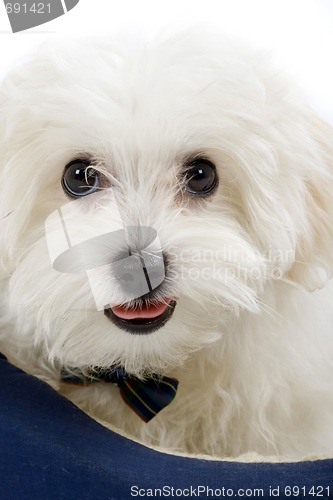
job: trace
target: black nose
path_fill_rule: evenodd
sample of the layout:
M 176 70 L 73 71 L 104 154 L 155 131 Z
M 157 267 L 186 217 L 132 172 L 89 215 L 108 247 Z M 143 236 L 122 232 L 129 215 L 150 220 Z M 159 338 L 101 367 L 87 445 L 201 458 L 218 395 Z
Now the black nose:
M 123 254 L 112 266 L 114 276 L 117 280 L 124 294 L 132 299 L 143 298 L 148 298 L 156 291 L 160 288 L 166 277 L 167 263 L 167 259 L 161 250 L 151 251 L 142 250 L 135 252 L 130 251 L 125 258 Z
M 161 258 L 163 258 L 164 270 L 164 278 L 162 282 L 155 287 L 151 289 L 146 293 L 142 294 L 139 298 L 142 300 L 150 301 L 155 299 L 158 292 L 160 292 L 167 288 L 166 286 L 165 288 L 165 283 L 168 276 L 168 270 L 169 268 L 168 259 L 164 252 Z M 159 272 L 153 269 L 151 269 L 149 273 L 150 278 L 151 278 L 153 283 L 154 283 L 158 282 Z

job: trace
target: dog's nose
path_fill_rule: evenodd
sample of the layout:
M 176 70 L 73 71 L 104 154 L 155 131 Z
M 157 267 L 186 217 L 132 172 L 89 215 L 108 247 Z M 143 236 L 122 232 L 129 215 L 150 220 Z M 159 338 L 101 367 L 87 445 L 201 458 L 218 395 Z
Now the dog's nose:
M 153 250 L 130 251 L 127 257 L 122 256 L 112 264 L 112 271 L 115 278 L 118 282 L 124 294 L 129 300 L 146 296 L 158 288 L 163 283 L 166 273 L 166 259 L 161 250 L 157 249 Z
M 152 292 L 165 280 L 165 268 L 163 255 L 156 229 L 149 226 L 125 226 L 114 231 L 102 231 L 90 238 L 83 234 L 75 232 L 78 220 L 77 207 L 72 205 L 79 200 L 68 204 L 51 214 L 46 221 L 45 226 L 49 251 L 54 269 L 61 272 L 74 273 L 80 273 L 86 271 L 98 311 L 103 309 L 105 305 L 116 301 L 133 300 Z

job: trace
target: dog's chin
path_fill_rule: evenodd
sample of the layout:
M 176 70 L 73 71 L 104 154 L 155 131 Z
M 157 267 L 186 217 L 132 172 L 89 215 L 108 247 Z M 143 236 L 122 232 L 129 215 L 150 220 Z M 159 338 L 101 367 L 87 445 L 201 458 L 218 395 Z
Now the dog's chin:
M 141 307 L 141 317 L 137 317 L 136 311 L 130 309 L 127 317 L 123 319 L 123 310 L 119 310 L 119 306 L 85 315 L 72 315 L 72 322 L 65 323 L 68 328 L 53 328 L 61 334 L 53 337 L 49 352 L 50 358 L 63 368 L 76 368 L 83 371 L 90 367 L 105 369 L 112 367 L 121 367 L 129 374 L 135 376 L 154 374 L 167 375 L 182 367 L 193 353 L 217 340 L 219 333 L 216 327 L 216 320 L 211 313 L 207 319 L 201 306 L 181 295 L 178 299 L 172 298 L 165 305 L 155 303 L 155 309 L 150 311 L 151 317 L 147 317 L 147 308 Z
M 164 301 L 151 303 L 149 302 L 132 308 L 125 304 L 124 306 L 110 306 L 105 308 L 104 311 L 105 316 L 117 327 L 131 334 L 138 335 L 146 335 L 155 332 L 164 326 L 171 319 L 177 303 L 175 299 L 165 299 Z

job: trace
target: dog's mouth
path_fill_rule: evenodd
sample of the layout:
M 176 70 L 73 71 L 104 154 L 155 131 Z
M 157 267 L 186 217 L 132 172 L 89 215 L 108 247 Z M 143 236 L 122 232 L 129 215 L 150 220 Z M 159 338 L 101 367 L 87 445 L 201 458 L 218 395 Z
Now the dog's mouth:
M 171 317 L 176 306 L 176 300 L 170 298 L 160 302 L 149 302 L 141 303 L 138 307 L 131 308 L 126 305 L 109 306 L 104 309 L 104 315 L 118 327 L 132 334 L 149 334 L 159 329 L 166 324 Z

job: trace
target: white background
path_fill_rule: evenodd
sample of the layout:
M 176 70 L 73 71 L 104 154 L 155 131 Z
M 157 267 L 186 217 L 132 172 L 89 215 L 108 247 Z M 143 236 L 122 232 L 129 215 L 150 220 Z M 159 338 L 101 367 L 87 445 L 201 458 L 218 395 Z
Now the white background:
M 328 120 L 333 124 L 333 0 L 80 0 L 77 6 L 65 15 L 46 24 L 20 33 L 12 34 L 3 2 L 0 0 L 0 74 L 5 73 L 15 59 L 23 55 L 46 36 L 54 36 L 69 33 L 116 32 L 126 30 L 142 31 L 150 36 L 165 26 L 181 27 L 204 21 L 219 26 L 223 31 L 242 38 L 260 47 L 273 48 L 283 66 L 287 68 L 304 88 L 312 105 Z

